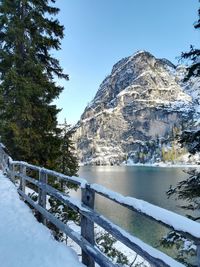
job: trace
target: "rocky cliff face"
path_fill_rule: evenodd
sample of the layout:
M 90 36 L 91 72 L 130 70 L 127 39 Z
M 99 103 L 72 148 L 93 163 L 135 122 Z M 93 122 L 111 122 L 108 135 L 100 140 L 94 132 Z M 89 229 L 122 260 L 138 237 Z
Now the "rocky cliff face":
M 186 84 L 182 82 L 185 72 L 185 67 L 175 67 L 172 63 L 165 59 L 157 59 L 149 53 L 141 50 L 132 56 L 123 59 L 114 65 L 110 75 L 106 77 L 100 86 L 94 99 L 86 108 L 75 128 L 74 140 L 76 144 L 79 157 L 81 162 L 92 164 L 118 164 L 129 159 L 136 163 L 154 162 L 159 161 L 162 157 L 163 150 L 178 131 L 180 131 L 184 125 L 198 113 L 199 100 L 196 88 L 199 81 L 190 81 Z

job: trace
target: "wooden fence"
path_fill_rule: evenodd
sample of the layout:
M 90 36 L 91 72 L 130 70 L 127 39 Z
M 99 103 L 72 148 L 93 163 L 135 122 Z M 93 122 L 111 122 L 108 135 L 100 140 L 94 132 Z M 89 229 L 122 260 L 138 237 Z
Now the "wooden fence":
M 40 215 L 40 221 L 45 224 L 47 220 L 68 236 L 80 246 L 82 250 L 82 262 L 87 266 L 94 267 L 95 262 L 101 266 L 105 267 L 118 266 L 122 266 L 119 264 L 115 264 L 104 254 L 99 250 L 95 243 L 94 232 L 94 223 L 103 228 L 115 238 L 134 251 L 147 261 L 152 266 L 159 266 L 164 267 L 168 266 L 175 267 L 183 267 L 183 265 L 156 249 L 150 246 L 127 232 L 94 210 L 95 198 L 95 194 L 99 194 L 106 198 L 111 200 L 125 207 L 165 226 L 176 231 L 182 235 L 194 241 L 197 247 L 197 251 L 198 267 L 200 267 L 200 224 L 184 217 L 141 200 L 130 197 L 125 197 L 120 194 L 107 189 L 105 187 L 95 184 L 88 184 L 86 180 L 75 177 L 69 177 L 60 173 L 19 161 L 13 161 L 5 151 L 4 147 L 0 145 L 0 162 L 1 168 L 6 175 L 15 183 L 17 176 L 20 181 L 18 191 L 23 200 L 27 201 Z M 47 199 L 47 194 L 60 201 L 65 205 L 80 213 L 81 217 L 81 233 L 76 232 L 57 218 L 46 209 Z M 48 184 L 48 177 L 53 177 L 59 181 L 70 182 L 78 186 L 81 190 L 81 201 L 79 201 L 60 191 L 59 191 Z M 25 193 L 26 183 L 32 184 L 38 188 L 38 201 L 34 201 Z M 37 173 L 38 179 L 29 176 L 30 171 Z

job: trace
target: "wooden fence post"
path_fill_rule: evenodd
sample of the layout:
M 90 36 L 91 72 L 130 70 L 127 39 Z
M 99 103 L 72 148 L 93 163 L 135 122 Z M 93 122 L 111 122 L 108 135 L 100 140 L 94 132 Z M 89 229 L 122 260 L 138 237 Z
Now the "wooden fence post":
M 200 267 L 200 240 L 197 244 L 196 242 L 197 252 L 197 266 Z
M 7 154 L 6 156 L 5 152 L 3 152 L 3 173 L 6 174 L 7 166 Z
M 9 167 L 9 177 L 12 182 L 15 183 L 15 178 L 14 171 L 15 173 L 15 168 L 14 164 L 11 163 Z
M 41 188 L 39 188 L 38 197 L 38 203 L 41 207 L 46 208 L 46 199 L 47 195 L 46 191 Z M 46 173 L 42 170 L 39 173 L 39 181 L 44 184 L 46 185 L 48 180 L 48 177 Z M 42 222 L 45 226 L 46 224 L 46 220 L 42 214 L 38 213 L 38 216 L 37 217 L 39 222 Z
M 22 165 L 20 165 L 20 182 L 19 189 L 25 193 L 25 190 L 26 182 L 23 176 L 26 176 L 26 166 Z
M 3 169 L 2 165 L 3 161 L 3 151 L 1 147 L 0 148 L 0 161 L 1 169 Z
M 81 235 L 92 245 L 96 244 L 95 243 L 94 232 L 94 222 L 91 221 L 87 218 L 82 215 L 81 218 Z M 86 188 L 82 188 L 82 203 L 91 208 L 92 209 L 94 209 L 95 192 L 92 190 L 91 189 L 89 185 L 87 183 Z M 93 258 L 91 257 L 86 253 L 82 250 L 82 263 L 86 265 L 88 267 L 93 267 L 95 266 L 95 262 Z

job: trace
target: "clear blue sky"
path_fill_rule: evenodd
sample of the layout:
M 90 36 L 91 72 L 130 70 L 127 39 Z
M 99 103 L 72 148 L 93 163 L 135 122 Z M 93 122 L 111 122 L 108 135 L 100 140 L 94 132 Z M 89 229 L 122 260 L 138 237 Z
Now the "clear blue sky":
M 169 59 L 176 64 L 181 52 L 189 49 L 190 43 L 199 47 L 200 37 L 200 33 L 193 28 L 193 23 L 197 18 L 198 0 L 92 0 L 57 0 L 56 5 L 61 9 L 58 18 L 65 27 L 65 36 L 62 42 L 62 50 L 58 53 L 54 53 L 60 60 L 65 72 L 69 74 L 70 78 L 68 82 L 60 80 L 59 83 L 63 85 L 65 89 L 56 102 L 57 106 L 62 109 L 58 117 L 60 123 L 66 118 L 69 123 L 74 123 L 78 121 L 86 106 L 93 98 L 100 84 L 103 80 L 110 72 L 113 65 L 122 58 L 130 55 L 139 50 L 147 50 L 157 57 Z

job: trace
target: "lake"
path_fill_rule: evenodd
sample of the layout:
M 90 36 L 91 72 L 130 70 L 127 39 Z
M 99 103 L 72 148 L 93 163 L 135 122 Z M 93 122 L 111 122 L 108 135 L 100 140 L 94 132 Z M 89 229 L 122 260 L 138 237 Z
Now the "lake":
M 163 167 L 125 166 L 82 166 L 79 171 L 79 176 L 86 179 L 90 183 L 98 183 L 112 190 L 120 193 L 126 196 L 131 196 L 140 199 L 142 199 L 156 205 L 181 214 L 185 214 L 185 211 L 178 206 L 184 203 L 179 200 L 178 201 L 173 197 L 168 199 L 166 193 L 170 185 L 174 186 L 189 175 L 183 172 L 184 168 L 172 167 L 161 168 Z M 109 219 L 121 226 L 129 232 L 133 234 L 149 244 L 155 246 L 159 246 L 159 240 L 166 234 L 168 230 L 162 226 L 149 220 L 138 214 L 123 207 L 96 194 L 96 204 L 95 208 Z

